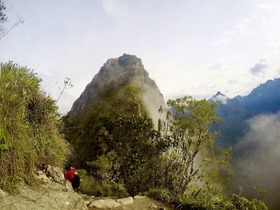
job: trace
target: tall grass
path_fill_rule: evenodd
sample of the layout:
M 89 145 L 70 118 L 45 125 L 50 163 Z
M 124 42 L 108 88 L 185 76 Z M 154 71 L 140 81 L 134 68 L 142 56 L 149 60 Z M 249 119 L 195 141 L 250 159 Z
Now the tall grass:
M 58 166 L 63 166 L 67 155 L 69 154 L 69 147 L 58 131 L 58 116 L 56 102 L 40 90 L 40 80 L 34 72 L 25 67 L 21 67 L 11 62 L 1 65 L 0 78 L 0 187 L 5 190 L 14 191 L 17 181 L 22 180 L 29 182 L 37 168 L 48 164 Z

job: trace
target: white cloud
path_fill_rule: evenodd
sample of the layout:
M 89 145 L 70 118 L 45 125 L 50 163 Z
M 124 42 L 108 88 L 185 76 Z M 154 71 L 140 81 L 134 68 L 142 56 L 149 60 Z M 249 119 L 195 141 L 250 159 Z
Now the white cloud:
M 241 184 L 244 189 L 244 193 L 247 195 L 254 195 L 253 187 L 256 186 L 261 188 L 267 191 L 264 198 L 267 203 L 269 204 L 271 209 L 277 209 L 280 204 L 278 193 L 279 189 L 280 169 L 279 163 L 280 157 L 280 133 L 279 129 L 280 125 L 280 113 L 277 114 L 263 115 L 256 116 L 248 121 L 249 126 L 249 130 L 244 137 L 239 143 L 236 148 L 236 154 L 238 154 L 238 160 L 235 166 L 235 172 L 239 181 L 237 184 Z
M 263 2 L 259 4 L 258 3 L 258 7 L 259 9 L 270 10 L 274 7 L 273 6 L 270 2 Z
M 231 45 L 235 43 L 237 41 L 241 39 L 246 37 L 253 36 L 255 33 L 253 28 L 252 23 L 253 20 L 249 18 L 245 18 L 238 21 L 238 22 L 234 24 L 233 28 L 225 32 L 224 33 L 220 38 L 214 40 L 212 43 L 215 46 L 221 46 L 219 45 L 226 46 Z
M 102 2 L 102 6 L 106 14 L 111 15 L 115 8 L 115 1 L 113 0 L 103 0 Z

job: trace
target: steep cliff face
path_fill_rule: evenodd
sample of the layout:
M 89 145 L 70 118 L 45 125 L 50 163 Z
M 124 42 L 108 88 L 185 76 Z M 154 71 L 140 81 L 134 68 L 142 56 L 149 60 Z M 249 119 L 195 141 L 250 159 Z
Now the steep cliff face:
M 99 72 L 87 86 L 82 94 L 75 102 L 71 110 L 64 119 L 66 127 L 66 138 L 74 147 L 77 153 L 75 163 L 83 167 L 87 161 L 92 161 L 109 149 L 105 139 L 110 138 L 110 132 L 114 126 L 114 121 L 121 115 L 125 117 L 129 117 L 133 115 L 138 115 L 147 117 L 152 119 L 156 128 L 158 120 L 163 114 L 158 112 L 161 106 L 165 109 L 165 103 L 163 97 L 154 81 L 149 78 L 149 74 L 145 69 L 140 59 L 135 56 L 125 54 L 118 58 L 109 59 L 101 68 Z

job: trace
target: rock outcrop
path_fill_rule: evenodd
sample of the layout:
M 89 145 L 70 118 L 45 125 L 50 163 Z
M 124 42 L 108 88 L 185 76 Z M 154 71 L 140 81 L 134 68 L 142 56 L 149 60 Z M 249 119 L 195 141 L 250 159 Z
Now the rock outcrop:
M 176 209 L 175 207 L 171 206 L 147 197 L 145 196 L 141 196 L 129 197 L 120 199 L 106 198 L 92 198 L 87 196 L 83 196 L 84 198 L 88 203 L 89 210 L 110 210 L 108 209 L 115 210 L 172 210 Z
M 7 193 L 0 189 L 0 209 L 3 210 L 53 210 L 74 210 L 72 209 L 84 210 L 88 209 L 85 202 L 81 196 L 73 191 L 71 183 L 65 180 L 62 172 L 59 168 L 47 166 L 46 171 L 39 171 L 37 176 L 44 184 L 35 187 L 28 186 L 22 183 L 19 188 L 19 192 L 15 195 L 11 195 Z

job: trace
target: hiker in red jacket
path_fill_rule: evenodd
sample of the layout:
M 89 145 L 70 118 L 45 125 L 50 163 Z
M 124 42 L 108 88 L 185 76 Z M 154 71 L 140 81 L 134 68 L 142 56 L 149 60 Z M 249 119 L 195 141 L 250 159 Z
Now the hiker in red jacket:
M 69 181 L 72 181 L 70 180 L 74 178 L 74 175 L 76 171 L 77 170 L 73 167 L 69 167 L 71 168 L 65 172 L 65 179 Z
M 74 177 L 70 180 L 72 184 L 72 186 L 74 190 L 74 191 L 78 193 L 80 186 L 80 178 L 77 172 L 75 172 L 74 175 Z

